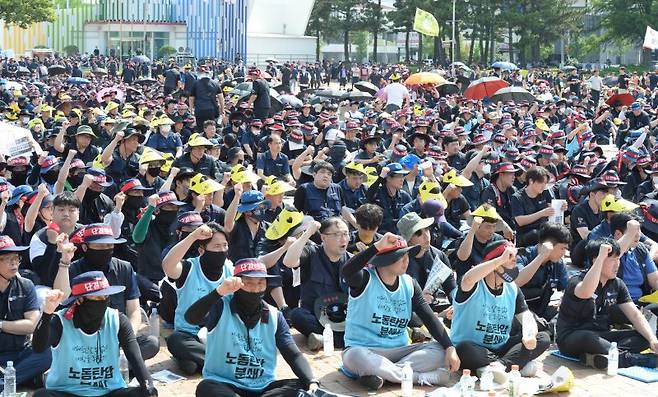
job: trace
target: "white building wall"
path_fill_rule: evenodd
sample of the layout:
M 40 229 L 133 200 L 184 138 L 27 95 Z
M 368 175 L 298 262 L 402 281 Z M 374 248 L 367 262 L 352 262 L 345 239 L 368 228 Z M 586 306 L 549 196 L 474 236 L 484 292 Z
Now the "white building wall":
M 274 58 L 281 62 L 292 61 L 300 61 L 306 63 L 311 63 L 315 62 L 315 48 L 316 44 L 315 37 L 307 36 L 285 36 L 279 35 L 249 34 L 248 41 L 247 63 L 261 66 L 265 64 L 265 59 Z

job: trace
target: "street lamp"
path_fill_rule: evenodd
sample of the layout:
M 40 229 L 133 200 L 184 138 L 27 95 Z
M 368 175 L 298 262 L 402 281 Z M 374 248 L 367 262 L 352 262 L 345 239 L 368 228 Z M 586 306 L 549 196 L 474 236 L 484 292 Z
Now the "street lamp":
M 455 74 L 455 34 L 456 28 L 455 30 L 456 24 L 456 0 L 453 0 L 452 9 L 452 39 L 451 43 L 452 65 L 452 71 L 453 77 Z

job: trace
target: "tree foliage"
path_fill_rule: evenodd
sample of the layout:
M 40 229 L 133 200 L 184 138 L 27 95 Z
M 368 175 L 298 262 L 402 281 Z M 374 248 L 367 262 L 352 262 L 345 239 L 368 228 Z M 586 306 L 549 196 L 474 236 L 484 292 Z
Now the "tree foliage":
M 593 0 L 593 10 L 601 15 L 601 20 L 600 24 L 603 29 L 602 41 L 618 44 L 636 43 L 642 41 L 647 26 L 657 27 L 658 23 L 658 1 L 650 0 Z
M 0 0 L 0 18 L 7 24 L 13 24 L 23 28 L 26 28 L 33 23 L 48 21 L 54 21 L 55 15 L 54 6 L 52 0 Z

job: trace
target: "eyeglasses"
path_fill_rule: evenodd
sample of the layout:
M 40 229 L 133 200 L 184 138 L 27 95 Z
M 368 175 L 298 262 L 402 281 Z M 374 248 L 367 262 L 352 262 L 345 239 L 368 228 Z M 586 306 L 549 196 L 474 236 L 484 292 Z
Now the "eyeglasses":
M 345 238 L 349 238 L 349 232 L 335 232 L 331 233 L 323 233 L 324 235 L 329 236 L 336 238 L 340 238 L 341 237 Z

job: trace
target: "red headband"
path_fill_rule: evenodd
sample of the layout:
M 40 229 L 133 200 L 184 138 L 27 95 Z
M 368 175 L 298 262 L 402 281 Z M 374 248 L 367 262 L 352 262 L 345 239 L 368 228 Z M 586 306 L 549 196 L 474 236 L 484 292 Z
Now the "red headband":
M 514 244 L 506 241 L 495 248 L 484 256 L 483 261 L 484 262 L 494 259 L 502 255 L 506 248 L 510 246 L 514 246 Z
M 245 261 L 235 265 L 234 271 L 234 275 L 239 277 L 241 273 L 255 271 L 260 272 L 267 273 L 267 269 L 263 263 L 259 261 L 251 260 L 253 261 Z
M 141 182 L 137 179 L 134 179 L 129 181 L 119 190 L 124 193 L 136 187 L 140 187 L 142 186 Z

